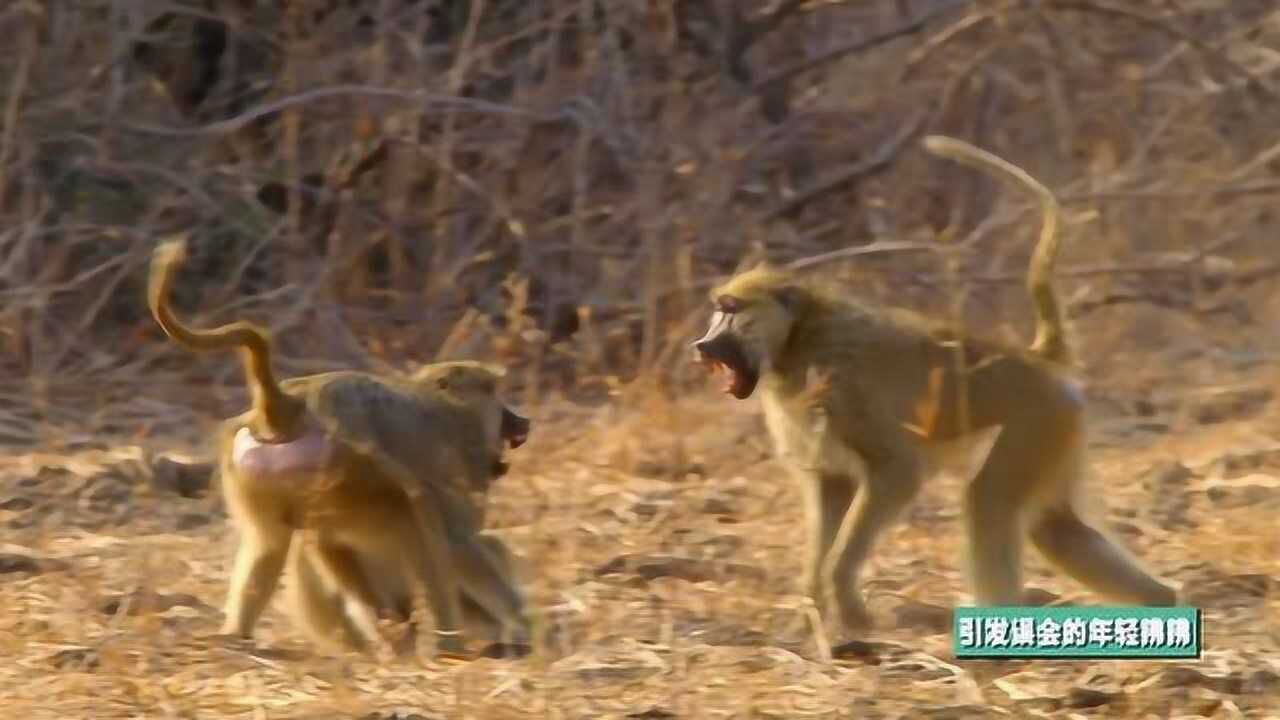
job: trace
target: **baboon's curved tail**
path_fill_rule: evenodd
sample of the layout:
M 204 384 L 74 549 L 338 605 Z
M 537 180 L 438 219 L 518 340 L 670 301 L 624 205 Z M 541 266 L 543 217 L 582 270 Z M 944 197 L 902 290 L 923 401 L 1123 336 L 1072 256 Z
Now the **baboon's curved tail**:
M 1015 181 L 1036 195 L 1041 205 L 1043 220 L 1040 236 L 1030 262 L 1027 279 L 1027 288 L 1031 297 L 1036 317 L 1036 335 L 1030 347 L 1032 352 L 1053 361 L 1065 364 L 1072 362 L 1072 354 L 1066 340 L 1062 312 L 1052 282 L 1051 274 L 1058 250 L 1059 205 L 1053 193 L 1028 173 L 1010 162 L 961 140 L 939 135 L 928 135 L 922 141 L 923 147 L 930 153 Z
M 281 390 L 272 372 L 270 341 L 266 331 L 247 321 L 237 321 L 207 330 L 192 330 L 176 318 L 169 307 L 169 299 L 173 276 L 186 257 L 186 239 L 176 239 L 160 243 L 153 252 L 148 285 L 148 305 L 158 324 L 171 339 L 190 349 L 202 351 L 241 348 L 247 382 L 253 399 L 253 405 L 258 411 L 260 427 L 265 434 L 276 436 L 288 435 L 292 425 L 301 414 L 301 402 Z

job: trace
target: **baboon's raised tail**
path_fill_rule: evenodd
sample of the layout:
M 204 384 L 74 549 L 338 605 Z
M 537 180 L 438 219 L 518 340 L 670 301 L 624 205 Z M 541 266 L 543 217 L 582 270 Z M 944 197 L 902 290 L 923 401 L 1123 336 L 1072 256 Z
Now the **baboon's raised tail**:
M 169 307 L 169 296 L 174 274 L 186 257 L 186 239 L 163 241 L 153 252 L 148 286 L 148 304 L 154 318 L 169 337 L 187 348 L 200 351 L 240 348 L 254 409 L 253 431 L 261 440 L 289 438 L 295 433 L 295 427 L 304 410 L 302 401 L 282 391 L 272 372 L 270 340 L 266 330 L 248 321 L 237 321 L 207 330 L 197 330 L 187 327 L 176 318 Z
M 1028 173 L 1010 162 L 961 140 L 941 135 L 929 135 L 922 139 L 922 146 L 930 153 L 1007 178 L 1025 187 L 1037 196 L 1042 209 L 1043 223 L 1040 235 L 1029 266 L 1027 281 L 1027 288 L 1032 300 L 1036 318 L 1036 333 L 1030 348 L 1032 352 L 1055 362 L 1069 365 L 1072 361 L 1072 354 L 1066 340 L 1062 313 L 1052 282 L 1051 274 L 1058 250 L 1059 205 L 1053 193 Z

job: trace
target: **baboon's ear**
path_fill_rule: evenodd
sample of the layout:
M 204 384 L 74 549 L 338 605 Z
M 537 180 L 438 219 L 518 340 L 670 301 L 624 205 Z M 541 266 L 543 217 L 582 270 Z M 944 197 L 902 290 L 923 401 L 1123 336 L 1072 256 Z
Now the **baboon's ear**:
M 800 288 L 794 285 L 784 285 L 774 289 L 774 294 L 777 299 L 788 311 L 797 312 L 803 304 L 804 296 Z
M 729 294 L 721 294 L 715 297 L 715 304 L 722 312 L 730 314 L 740 312 L 742 305 L 738 298 Z

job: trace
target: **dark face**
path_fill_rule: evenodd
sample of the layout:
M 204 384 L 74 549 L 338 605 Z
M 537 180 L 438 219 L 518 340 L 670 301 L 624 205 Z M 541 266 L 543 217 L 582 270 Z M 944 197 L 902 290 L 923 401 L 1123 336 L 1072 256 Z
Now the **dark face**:
M 505 406 L 503 406 L 500 428 L 500 438 L 513 449 L 518 448 L 526 442 L 531 426 L 530 420 L 517 414 Z M 499 458 L 495 458 L 491 470 L 492 478 L 503 477 L 510 466 Z
M 518 448 L 526 442 L 531 426 L 530 420 L 517 414 L 504 405 L 500 428 L 500 434 L 503 440 L 507 442 L 512 449 Z
M 739 304 L 732 296 L 721 296 L 717 300 L 707 333 L 692 344 L 697 354 L 697 360 L 713 372 L 722 371 L 728 373 L 723 390 L 741 400 L 751 396 L 759 380 L 759 370 L 744 347 L 740 333 L 742 323 Z

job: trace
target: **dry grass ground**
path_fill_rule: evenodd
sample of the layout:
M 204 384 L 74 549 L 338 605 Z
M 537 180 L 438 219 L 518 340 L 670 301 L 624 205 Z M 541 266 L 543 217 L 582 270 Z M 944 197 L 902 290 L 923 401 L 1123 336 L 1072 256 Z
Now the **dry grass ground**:
M 1274 206 L 1280 186 L 1280 10 L 1273 0 L 991 2 L 987 0 L 577 2 L 87 0 L 0 4 L 0 25 L 14 50 L 0 58 L 0 718 L 46 718 L 973 717 L 1280 718 L 1280 301 Z M 759 250 L 778 262 L 821 258 L 860 294 L 940 313 L 965 290 L 967 321 L 995 334 L 1030 325 L 1021 279 L 1036 227 L 1025 195 L 919 151 L 920 132 L 960 136 L 1020 164 L 1060 195 L 1067 214 L 1059 276 L 1093 399 L 1094 487 L 1127 545 L 1204 609 L 1206 654 L 1195 662 L 954 662 L 946 608 L 962 601 L 955 477 L 938 478 L 873 557 L 867 591 L 878 626 L 866 643 L 828 655 L 843 639 L 815 637 L 798 581 L 802 526 L 797 490 L 773 462 L 756 405 L 701 391 L 633 388 L 591 409 L 533 391 L 514 395 L 537 426 L 494 491 L 488 523 L 527 560 L 532 596 L 563 631 L 555 651 L 537 658 L 386 667 L 313 653 L 277 611 L 264 618 L 256 648 L 217 639 L 233 537 L 209 477 L 163 455 L 208 456 L 207 431 L 245 402 L 238 366 L 230 356 L 193 356 L 165 341 L 142 302 L 146 263 L 158 238 L 191 232 L 194 251 L 174 305 L 198 326 L 244 317 L 272 327 L 281 375 L 445 355 L 494 359 L 589 394 L 682 352 L 708 282 Z M 950 223 L 964 241 L 953 277 L 936 253 L 883 253 L 831 259 L 882 242 L 925 240 Z M 1097 602 L 1032 559 L 1032 583 L 1064 602 Z
M 673 400 L 643 389 L 594 411 L 551 400 L 532 412 L 538 423 L 530 443 L 512 455 L 513 471 L 495 488 L 489 524 L 527 560 L 533 597 L 562 630 L 555 650 L 538 659 L 482 659 L 459 667 L 414 663 L 380 667 L 358 658 L 316 654 L 274 609 L 265 617 L 256 649 L 216 638 L 233 539 L 215 494 L 200 489 L 205 479 L 128 445 L 5 456 L 0 474 L 0 520 L 8 528 L 0 556 L 0 715 L 27 718 L 244 718 L 966 717 L 1280 718 L 1280 533 L 1280 410 L 1267 392 L 1276 376 L 1255 368 L 1229 381 L 1255 390 L 1194 399 L 1175 414 L 1124 415 L 1097 403 L 1095 487 L 1105 495 L 1108 518 L 1138 555 L 1188 590 L 1190 602 L 1204 609 L 1206 652 L 1201 660 L 1170 662 L 962 662 L 951 657 L 947 605 L 964 599 L 958 564 L 956 478 L 938 477 L 874 559 L 868 589 L 878 626 L 870 641 L 827 658 L 829 639 L 814 636 L 797 580 L 802 531 L 797 493 L 772 460 L 756 407 L 706 391 Z M 1031 583 L 1067 602 L 1097 602 L 1032 558 Z M 150 436 L 144 445 L 154 450 L 201 452 L 198 424 Z M 183 386 L 165 381 L 162 395 L 180 402 Z

